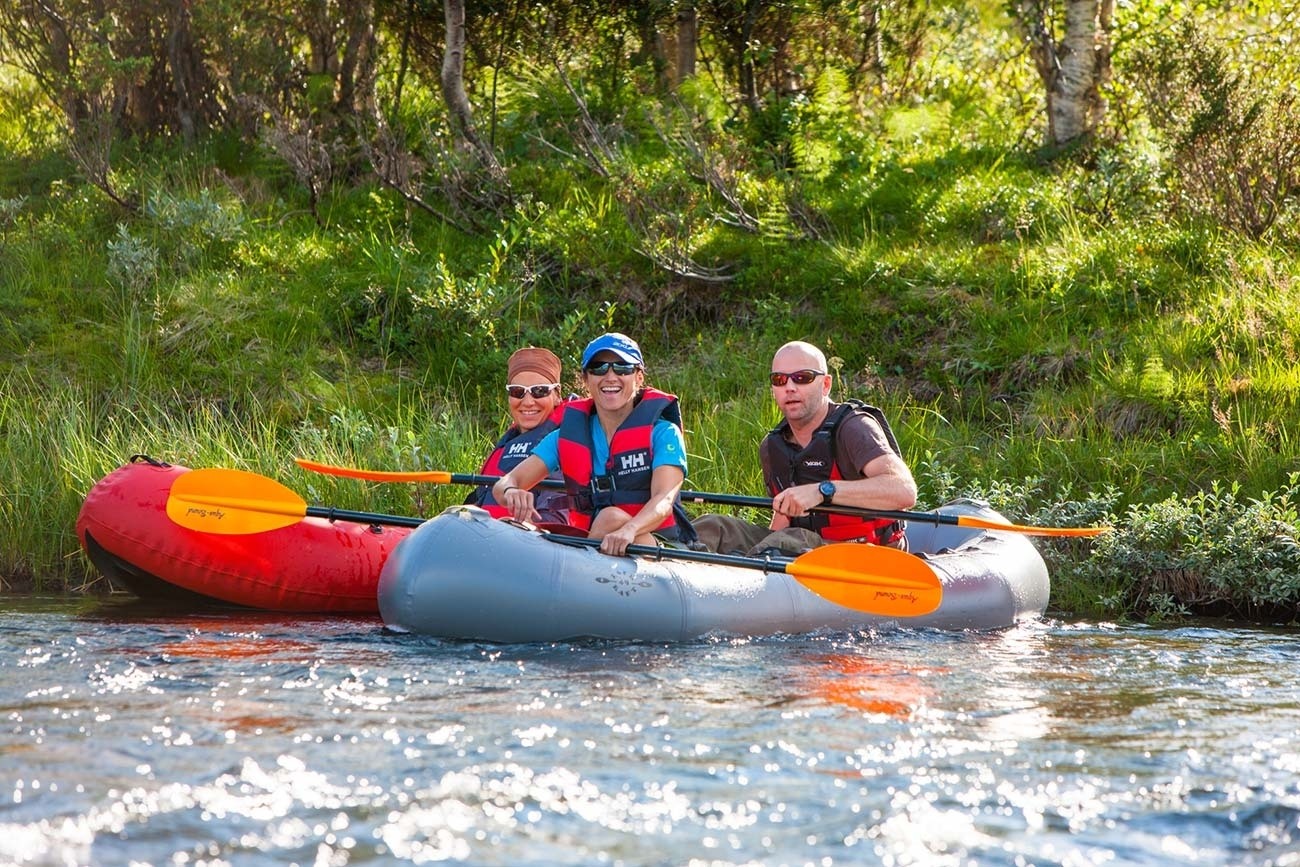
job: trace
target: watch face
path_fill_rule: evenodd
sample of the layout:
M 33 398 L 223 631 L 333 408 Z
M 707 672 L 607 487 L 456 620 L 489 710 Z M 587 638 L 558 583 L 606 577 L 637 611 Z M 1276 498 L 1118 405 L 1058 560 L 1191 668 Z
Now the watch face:
M 819 490 L 823 497 L 828 499 L 833 496 L 836 490 L 834 483 L 829 481 L 825 481 L 819 484 Z

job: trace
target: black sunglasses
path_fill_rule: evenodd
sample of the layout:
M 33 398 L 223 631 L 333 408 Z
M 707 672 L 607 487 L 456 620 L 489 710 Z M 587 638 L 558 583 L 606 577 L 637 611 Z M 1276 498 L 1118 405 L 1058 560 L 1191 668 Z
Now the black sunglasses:
M 506 386 L 506 390 L 510 398 L 519 399 L 523 399 L 526 393 L 530 394 L 534 399 L 541 400 L 560 387 L 559 383 L 551 384 L 539 384 L 530 386 L 526 386 L 515 384 L 510 384 Z
M 825 372 L 808 369 L 788 373 L 782 372 L 771 372 L 770 377 L 771 386 L 778 387 L 785 386 L 788 380 L 793 380 L 796 384 L 801 386 L 811 384 L 817 377 L 825 375 Z
M 595 376 L 604 376 L 612 369 L 614 373 L 620 376 L 628 376 L 634 373 L 638 369 L 638 365 L 631 363 L 605 361 L 607 362 L 593 363 L 584 368 L 584 373 Z

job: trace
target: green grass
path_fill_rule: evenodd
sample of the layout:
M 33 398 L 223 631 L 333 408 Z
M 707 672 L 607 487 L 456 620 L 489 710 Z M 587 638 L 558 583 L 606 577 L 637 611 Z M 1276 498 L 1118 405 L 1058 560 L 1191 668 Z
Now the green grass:
M 11 72 L 0 84 L 0 576 L 50 589 L 79 586 L 92 578 L 72 531 L 81 499 L 94 481 L 137 452 L 188 465 L 247 468 L 283 480 L 314 502 L 402 514 L 432 514 L 464 497 L 464 489 L 352 483 L 301 472 L 293 456 L 374 469 L 475 471 L 506 418 L 499 388 L 507 355 L 524 342 L 552 346 L 572 369 L 585 342 L 608 328 L 636 335 L 648 353 L 650 383 L 682 395 L 694 490 L 760 493 L 756 443 L 779 420 L 764 379 L 772 350 L 789 339 L 813 340 L 838 360 L 837 397 L 859 396 L 886 408 L 929 506 L 956 495 L 981 495 L 1022 523 L 1114 521 L 1152 534 L 1186 518 L 1189 502 L 1238 544 L 1262 544 L 1230 521 L 1271 511 L 1295 535 L 1287 492 L 1300 465 L 1300 265 L 1295 239 L 1280 232 L 1258 243 L 1170 213 L 1159 159 L 1141 139 L 1100 149 L 1091 161 L 1049 160 L 1019 139 L 1026 108 L 1002 101 L 977 72 L 988 48 L 964 34 L 952 50 L 970 52 L 967 67 L 946 58 L 925 100 L 865 117 L 849 110 L 830 79 L 814 104 L 790 122 L 801 132 L 798 171 L 776 166 L 718 118 L 716 93 L 687 94 L 756 232 L 719 220 L 732 205 L 698 182 L 693 157 L 665 143 L 645 120 L 660 106 L 638 102 L 615 140 L 621 177 L 607 179 L 536 140 L 561 141 L 570 100 L 544 72 L 503 90 L 498 136 L 520 205 L 474 236 L 437 221 L 363 178 L 327 191 L 315 221 L 289 171 L 254 145 L 225 137 L 185 150 L 168 143 L 124 143 L 114 157 L 119 179 L 145 206 L 127 215 L 79 178 L 63 156 L 55 119 Z M 1172 596 L 1143 582 L 1141 551 L 1075 541 L 1043 543 L 1055 578 L 1053 605 L 1107 616 L 1173 612 Z M 657 244 L 735 277 L 712 285 L 667 273 L 644 254 Z M 1160 556 L 1203 557 L 1186 538 Z M 1247 599 L 1262 600 L 1260 588 L 1230 574 Z M 422 93 L 406 109 L 436 111 L 437 101 Z
M 90 191 L 62 184 L 19 208 L 4 239 L 5 356 L 4 573 L 58 588 L 87 580 L 70 528 L 81 497 L 97 478 L 137 451 L 195 466 L 239 466 L 281 478 L 318 503 L 423 515 L 460 500 L 463 491 L 363 485 L 307 476 L 291 465 L 293 455 L 369 468 L 474 470 L 504 419 L 497 387 L 506 354 L 521 342 L 547 343 L 572 360 L 590 335 L 615 327 L 639 335 L 648 350 L 652 383 L 683 395 L 696 490 L 761 491 L 754 446 L 778 419 L 762 377 L 772 349 L 789 338 L 813 339 L 841 360 L 839 396 L 861 395 L 888 408 L 929 504 L 957 492 L 982 494 L 1020 518 L 1068 500 L 1125 509 L 1236 479 L 1248 493 L 1277 489 L 1297 464 L 1294 264 L 1285 251 L 1187 227 L 1147 226 L 1137 219 L 1098 226 L 1022 166 L 958 150 L 945 170 L 973 179 L 944 189 L 942 214 L 885 231 L 847 222 L 833 226 L 832 241 L 771 241 L 730 233 L 727 250 L 743 265 L 735 286 L 683 292 L 676 305 L 691 312 L 669 331 L 636 316 L 657 281 L 644 262 L 634 274 L 643 288 L 588 286 L 589 271 L 609 265 L 592 243 L 616 244 L 621 216 L 607 201 L 571 192 L 547 214 L 485 239 L 466 238 L 441 226 L 401 221 L 385 193 L 367 188 L 335 191 L 327 210 L 339 223 L 322 229 L 253 179 L 210 186 L 212 167 L 198 160 L 136 170 L 152 204 L 145 215 L 128 221 Z M 1032 233 L 989 238 L 989 221 L 1041 199 Z M 566 272 L 526 283 L 525 274 L 538 255 L 560 259 L 580 245 Z M 939 174 L 919 180 L 922 201 Z M 1014 498 L 998 487 L 1009 482 L 1022 486 Z M 1037 187 L 1027 199 L 1016 185 Z

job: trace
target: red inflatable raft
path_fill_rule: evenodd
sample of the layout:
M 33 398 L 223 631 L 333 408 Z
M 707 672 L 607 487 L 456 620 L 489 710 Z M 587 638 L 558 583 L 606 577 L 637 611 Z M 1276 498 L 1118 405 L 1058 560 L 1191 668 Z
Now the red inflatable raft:
M 219 535 L 180 527 L 168 517 L 166 506 L 173 482 L 190 469 L 138 456 L 97 483 L 87 495 L 76 524 L 77 536 L 95 567 L 107 578 L 146 599 L 169 598 L 215 601 L 272 611 L 377 613 L 377 586 L 381 568 L 395 547 L 412 529 L 309 517 L 281 528 L 247 535 Z

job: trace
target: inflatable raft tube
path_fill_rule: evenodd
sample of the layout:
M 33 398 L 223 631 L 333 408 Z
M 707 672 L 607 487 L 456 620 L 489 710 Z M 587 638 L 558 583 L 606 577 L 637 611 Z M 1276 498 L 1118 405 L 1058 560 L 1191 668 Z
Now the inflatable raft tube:
M 141 457 L 113 471 L 93 486 L 81 508 L 76 527 L 77 536 L 95 568 L 117 586 L 124 586 L 142 598 L 230 604 L 272 611 L 326 613 L 376 613 L 378 581 L 384 562 L 411 529 L 311 517 L 280 529 L 245 535 L 218 535 L 179 527 L 165 513 L 172 482 L 190 469 Z
M 1031 541 L 1022 534 L 911 522 L 907 531 L 912 551 L 924 557 L 943 583 L 943 599 L 938 609 L 923 616 L 900 618 L 868 614 L 831 603 L 784 573 L 709 563 L 610 556 L 549 541 L 542 534 L 493 519 L 482 509 L 457 505 L 420 526 L 399 545 L 382 569 L 378 589 L 379 614 L 390 629 L 439 637 L 509 643 L 595 638 L 672 642 L 715 636 L 760 636 L 849 629 L 907 627 L 952 630 L 996 630 L 1042 614 L 1048 601 L 1049 581 L 1045 564 Z M 937 511 L 1001 521 L 1006 519 L 981 504 L 965 501 L 950 504 Z

